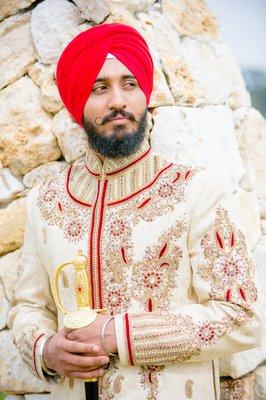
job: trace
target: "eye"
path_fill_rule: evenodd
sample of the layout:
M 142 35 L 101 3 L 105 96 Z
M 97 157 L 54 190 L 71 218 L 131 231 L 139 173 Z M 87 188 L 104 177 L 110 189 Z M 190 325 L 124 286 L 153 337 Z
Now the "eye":
M 137 83 L 134 81 L 126 81 L 124 85 L 126 88 L 131 88 L 129 89 L 137 87 Z
M 101 93 L 105 91 L 107 88 L 107 86 L 105 85 L 99 85 L 93 88 L 93 92 L 97 93 Z

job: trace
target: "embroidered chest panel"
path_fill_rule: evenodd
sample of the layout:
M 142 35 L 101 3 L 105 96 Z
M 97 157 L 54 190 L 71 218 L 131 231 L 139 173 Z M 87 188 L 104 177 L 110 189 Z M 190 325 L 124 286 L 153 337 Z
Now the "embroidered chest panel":
M 130 302 L 134 301 L 141 305 L 141 309 L 151 311 L 164 308 L 168 306 L 175 283 L 174 277 L 182 256 L 182 239 L 186 229 L 186 215 L 180 215 L 180 219 L 166 218 L 167 222 L 160 230 L 155 240 L 145 245 L 145 241 L 157 218 L 170 215 L 179 203 L 184 202 L 188 183 L 197 174 L 198 170 L 183 166 L 177 166 L 172 164 L 160 165 L 156 161 L 159 168 L 152 176 L 148 173 L 149 180 L 144 182 L 142 189 L 134 190 L 131 195 L 119 200 L 111 201 L 114 185 L 111 179 L 99 180 L 94 179 L 91 191 L 95 196 L 90 198 L 91 203 L 74 198 L 68 189 L 67 180 L 70 175 L 70 170 L 62 173 L 60 179 L 52 179 L 45 182 L 40 190 L 37 204 L 45 221 L 51 226 L 56 226 L 63 234 L 63 238 L 68 242 L 87 242 L 88 273 L 90 277 L 93 302 L 93 307 L 107 307 L 111 313 L 117 313 L 128 309 Z M 137 243 L 144 242 L 141 258 L 138 253 Z M 140 233 L 135 235 L 138 227 Z

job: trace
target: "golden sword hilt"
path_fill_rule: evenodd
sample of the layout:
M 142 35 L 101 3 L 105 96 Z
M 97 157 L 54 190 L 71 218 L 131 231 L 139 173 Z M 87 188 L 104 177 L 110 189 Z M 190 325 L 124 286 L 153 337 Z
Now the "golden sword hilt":
M 84 327 L 94 322 L 97 317 L 97 313 L 104 312 L 107 310 L 101 309 L 91 309 L 92 299 L 86 267 L 87 261 L 86 256 L 84 256 L 80 250 L 78 252 L 74 259 L 61 264 L 56 268 L 51 287 L 53 295 L 57 308 L 65 314 L 64 319 L 64 327 L 71 329 L 76 329 Z M 73 265 L 75 270 L 75 292 L 78 309 L 77 311 L 67 311 L 62 305 L 59 292 L 59 281 L 60 275 L 68 265 Z M 93 382 L 98 381 L 96 377 L 91 379 L 86 379 L 87 382 Z

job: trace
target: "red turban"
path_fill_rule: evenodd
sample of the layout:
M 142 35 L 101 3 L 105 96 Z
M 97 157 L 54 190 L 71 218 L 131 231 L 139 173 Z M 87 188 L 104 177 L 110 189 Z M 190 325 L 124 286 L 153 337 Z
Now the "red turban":
M 60 56 L 57 66 L 56 77 L 58 89 L 63 102 L 70 113 L 77 122 L 82 126 L 82 118 L 85 105 L 101 68 L 106 59 L 107 54 L 110 53 L 126 66 L 136 78 L 141 89 L 146 96 L 147 106 L 149 101 L 153 85 L 153 62 L 146 42 L 142 36 L 132 27 L 118 23 L 104 24 L 93 27 L 79 34 L 69 43 Z

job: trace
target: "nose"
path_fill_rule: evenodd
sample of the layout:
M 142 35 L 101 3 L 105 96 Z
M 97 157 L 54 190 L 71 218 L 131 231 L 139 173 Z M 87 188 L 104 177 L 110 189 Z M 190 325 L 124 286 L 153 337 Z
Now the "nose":
M 125 109 L 127 105 L 127 102 L 124 94 L 122 89 L 118 87 L 114 88 L 110 91 L 110 97 L 108 103 L 108 107 L 110 110 L 114 110 Z

